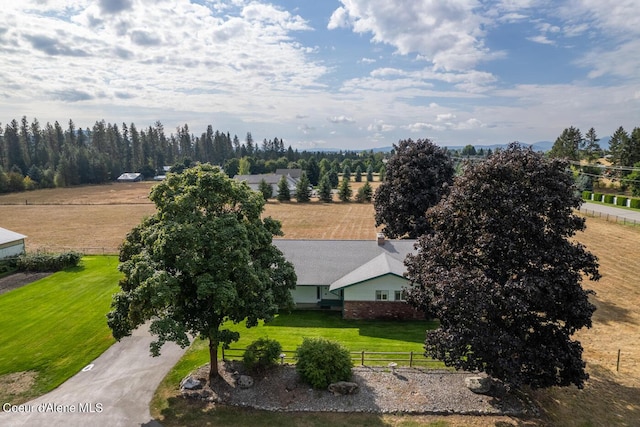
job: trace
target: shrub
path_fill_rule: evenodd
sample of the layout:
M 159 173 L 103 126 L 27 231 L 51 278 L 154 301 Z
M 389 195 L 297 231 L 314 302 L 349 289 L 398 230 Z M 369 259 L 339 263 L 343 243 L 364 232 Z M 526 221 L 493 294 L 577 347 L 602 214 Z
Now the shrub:
M 603 199 L 604 203 L 613 204 L 614 200 L 614 195 L 610 194 L 605 194 Z
M 593 200 L 601 203 L 603 194 L 601 193 L 594 193 L 593 196 Z
M 316 338 L 304 338 L 302 343 L 297 350 L 297 359 L 296 369 L 302 380 L 316 389 L 325 389 L 332 383 L 340 381 L 348 381 L 352 375 L 352 368 L 353 364 L 348 350 L 336 342 L 330 341 L 324 338 L 318 337 Z
M 617 196 L 616 199 L 616 205 L 618 206 L 622 206 L 626 207 L 627 205 L 627 203 L 628 197 L 622 196 Z
M 640 209 L 640 199 L 638 199 L 632 198 L 630 201 L 630 207 L 636 209 Z
M 582 194 L 582 199 L 585 200 L 591 200 L 591 197 L 593 193 L 590 191 L 583 191 Z
M 282 351 L 282 346 L 278 341 L 265 338 L 260 338 L 249 345 L 246 349 L 243 355 L 243 361 L 246 369 L 251 372 L 262 372 L 276 365 Z
M 24 254 L 19 257 L 17 263 L 17 267 L 19 271 L 34 272 L 52 272 L 62 270 L 66 268 L 78 266 L 82 256 L 79 252 L 71 251 L 57 254 L 46 253 Z

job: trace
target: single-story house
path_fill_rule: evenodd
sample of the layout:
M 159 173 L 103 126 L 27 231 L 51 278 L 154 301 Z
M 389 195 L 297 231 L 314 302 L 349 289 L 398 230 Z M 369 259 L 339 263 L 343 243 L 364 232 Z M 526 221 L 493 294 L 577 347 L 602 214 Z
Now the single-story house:
M 291 197 L 295 197 L 298 181 L 298 180 L 289 175 L 267 174 L 256 174 L 252 175 L 237 175 L 233 178 L 238 181 L 245 181 L 251 189 L 258 192 L 260 183 L 263 180 L 272 187 L 272 191 L 273 197 L 276 197 L 278 193 L 278 186 L 281 179 L 284 176 L 287 181 L 287 183 Z
M 118 182 L 139 182 L 144 180 L 144 176 L 140 173 L 122 173 L 117 179 Z
M 287 175 L 296 180 L 300 179 L 302 175 L 302 169 L 276 169 L 275 174 L 278 175 L 283 175 L 287 176 Z
M 25 239 L 27 236 L 0 227 L 0 259 L 15 257 L 25 253 Z
M 404 301 L 404 289 L 409 286 L 409 281 L 403 276 L 406 271 L 404 260 L 409 253 L 415 253 L 415 240 L 388 240 L 379 234 L 376 240 L 300 240 L 274 239 L 273 242 L 294 266 L 298 279 L 296 289 L 292 291 L 295 304 L 299 308 L 341 310 L 345 319 L 361 319 L 384 318 L 393 319 L 424 318 L 424 314 L 417 311 Z

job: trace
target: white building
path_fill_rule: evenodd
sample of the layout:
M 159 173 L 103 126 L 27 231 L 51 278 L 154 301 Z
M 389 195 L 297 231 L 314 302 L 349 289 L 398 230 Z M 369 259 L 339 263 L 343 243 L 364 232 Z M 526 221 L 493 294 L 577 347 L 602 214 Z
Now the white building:
M 3 259 L 20 255 L 25 252 L 25 239 L 27 236 L 5 229 L 0 227 L 0 259 Z

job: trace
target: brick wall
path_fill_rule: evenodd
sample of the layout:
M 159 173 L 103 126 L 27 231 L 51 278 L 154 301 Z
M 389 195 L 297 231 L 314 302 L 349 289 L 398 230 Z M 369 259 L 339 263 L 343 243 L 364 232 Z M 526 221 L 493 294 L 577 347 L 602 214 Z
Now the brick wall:
M 344 301 L 343 312 L 344 319 L 425 319 L 424 313 L 421 313 L 405 302 L 401 301 Z

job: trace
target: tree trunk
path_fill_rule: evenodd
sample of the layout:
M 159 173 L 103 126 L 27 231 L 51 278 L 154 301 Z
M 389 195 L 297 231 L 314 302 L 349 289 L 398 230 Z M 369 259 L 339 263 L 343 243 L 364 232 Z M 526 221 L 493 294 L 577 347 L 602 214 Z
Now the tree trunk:
M 218 344 L 217 340 L 213 339 L 210 336 L 209 341 L 210 367 L 209 378 L 209 385 L 211 386 L 216 380 L 220 378 L 218 367 L 218 361 L 217 356 Z

